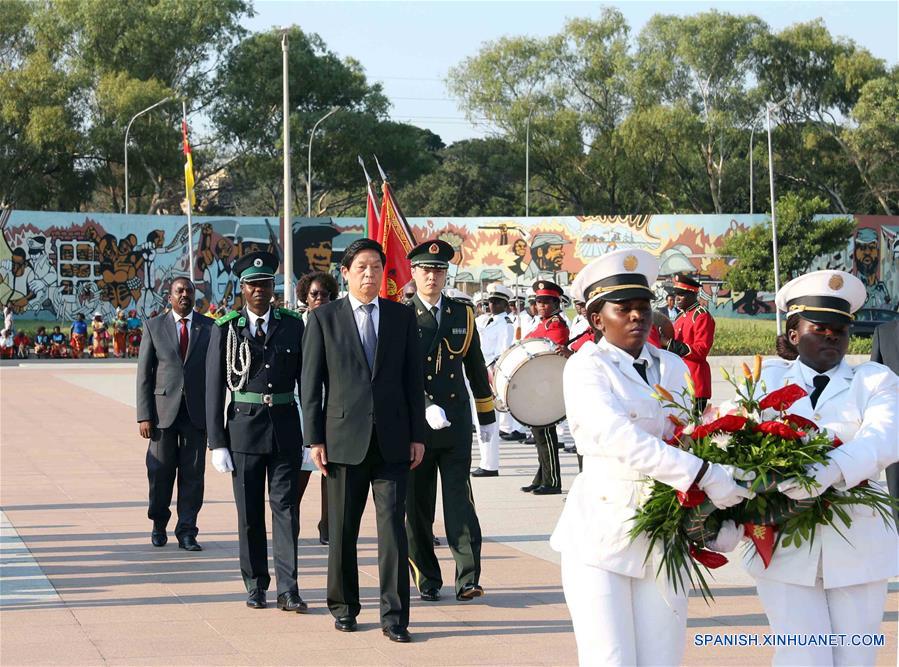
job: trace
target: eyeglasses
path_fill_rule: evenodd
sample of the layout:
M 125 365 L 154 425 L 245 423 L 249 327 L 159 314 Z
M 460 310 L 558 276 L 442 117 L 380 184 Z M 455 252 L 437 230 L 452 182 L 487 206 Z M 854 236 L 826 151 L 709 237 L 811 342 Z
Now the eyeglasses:
M 326 291 L 311 290 L 307 293 L 310 298 L 323 300 L 326 299 L 330 299 L 330 292 Z

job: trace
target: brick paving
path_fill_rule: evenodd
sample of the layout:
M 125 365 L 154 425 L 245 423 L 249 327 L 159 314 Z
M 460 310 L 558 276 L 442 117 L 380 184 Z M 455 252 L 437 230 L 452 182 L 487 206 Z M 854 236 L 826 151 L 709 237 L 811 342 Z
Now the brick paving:
M 300 588 L 311 609 L 308 615 L 285 614 L 273 607 L 260 611 L 246 609 L 237 561 L 236 516 L 228 477 L 207 466 L 206 500 L 199 520 L 202 553 L 179 552 L 173 534 L 164 549 L 150 547 L 146 505 L 145 442 L 138 437 L 134 416 L 133 364 L 28 364 L 0 369 L 0 559 L 0 665 L 181 665 L 343 665 L 457 665 L 476 664 L 575 665 L 575 644 L 562 592 L 557 557 L 545 543 L 562 506 L 563 497 L 532 497 L 516 490 L 532 476 L 537 459 L 531 446 L 503 444 L 501 477 L 474 480 L 474 490 L 485 534 L 482 581 L 488 595 L 472 603 L 456 603 L 449 586 L 441 603 L 420 603 L 413 594 L 409 645 L 394 645 L 381 636 L 377 608 L 377 564 L 373 512 L 366 511 L 359 543 L 363 608 L 357 634 L 336 633 L 324 603 L 327 551 L 316 540 L 319 495 L 314 477 L 301 507 Z M 699 597 L 691 599 L 685 665 L 769 665 L 772 651 L 764 648 L 701 648 L 693 645 L 694 633 L 764 633 L 769 630 L 751 583 L 736 565 L 718 571 L 715 603 L 708 607 Z M 898 588 L 893 583 L 883 626 L 888 646 L 879 653 L 878 665 L 896 665 Z M 438 547 L 445 581 L 452 581 L 453 563 L 447 547 Z M 576 469 L 575 457 L 562 454 L 566 489 Z M 439 515 L 435 532 L 443 535 Z

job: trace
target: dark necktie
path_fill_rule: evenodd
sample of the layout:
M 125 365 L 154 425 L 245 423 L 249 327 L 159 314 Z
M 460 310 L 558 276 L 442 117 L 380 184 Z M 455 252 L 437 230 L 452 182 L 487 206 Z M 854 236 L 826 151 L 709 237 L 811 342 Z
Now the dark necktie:
M 179 346 L 179 351 L 182 362 L 184 362 L 187 353 L 189 340 L 188 325 L 189 320 L 183 317 L 180 321 Z
M 813 380 L 814 389 L 810 396 L 810 400 L 813 408 L 815 407 L 820 397 L 830 380 L 830 376 L 823 375 L 816 375 Z
M 372 314 L 375 304 L 369 303 L 362 306 L 365 318 L 363 322 L 362 331 L 362 343 L 367 362 L 370 370 L 373 370 L 377 340 Z
M 633 363 L 634 368 L 647 385 L 649 384 L 647 374 L 646 361 L 638 361 Z
M 264 318 L 258 318 L 256 324 L 256 332 L 255 337 L 257 341 L 264 343 L 266 336 L 264 329 Z
M 438 325 L 439 327 L 439 323 L 438 314 L 439 310 L 437 306 L 432 306 L 430 309 L 431 314 L 435 321 Z

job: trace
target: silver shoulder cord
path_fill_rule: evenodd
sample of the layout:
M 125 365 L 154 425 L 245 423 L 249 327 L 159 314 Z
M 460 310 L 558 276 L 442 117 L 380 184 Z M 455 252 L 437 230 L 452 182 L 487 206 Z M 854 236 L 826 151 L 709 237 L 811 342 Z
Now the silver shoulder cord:
M 248 378 L 251 362 L 251 357 L 250 348 L 248 342 L 244 339 L 238 347 L 237 335 L 234 327 L 229 324 L 228 329 L 228 335 L 226 343 L 226 378 L 229 389 L 233 392 L 240 391 L 245 385 Z M 236 386 L 232 381 L 232 375 L 240 376 Z M 239 361 L 239 367 L 236 365 Z

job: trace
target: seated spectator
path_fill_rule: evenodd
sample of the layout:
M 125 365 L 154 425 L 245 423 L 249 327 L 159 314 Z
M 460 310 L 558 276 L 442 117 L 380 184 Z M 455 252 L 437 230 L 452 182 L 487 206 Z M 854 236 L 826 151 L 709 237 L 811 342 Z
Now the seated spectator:
M 15 355 L 15 345 L 12 333 L 10 329 L 4 329 L 0 334 L 0 359 L 13 359 Z
M 40 326 L 38 329 L 34 339 L 34 350 L 36 357 L 43 358 L 48 356 L 50 349 L 50 336 L 47 334 L 44 326 Z
M 59 326 L 56 326 L 50 336 L 50 358 L 69 358 L 69 351 L 66 337 L 61 331 Z
M 84 353 L 88 331 L 88 327 L 83 314 L 78 313 L 71 327 L 71 356 L 76 359 L 80 359 Z
M 27 359 L 29 355 L 29 347 L 31 342 L 25 332 L 20 330 L 15 335 L 13 340 L 16 352 L 16 357 L 20 359 Z

